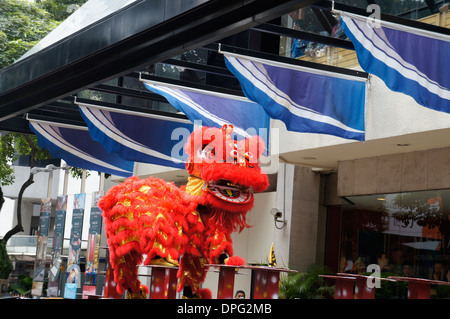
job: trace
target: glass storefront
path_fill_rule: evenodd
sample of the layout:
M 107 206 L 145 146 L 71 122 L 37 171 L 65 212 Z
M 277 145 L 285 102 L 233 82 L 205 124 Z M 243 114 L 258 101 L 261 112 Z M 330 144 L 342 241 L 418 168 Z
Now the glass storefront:
M 345 68 L 354 68 L 359 67 L 354 51 L 337 47 L 327 44 L 310 41 L 303 39 L 280 36 L 280 42 L 279 55 L 317 63 L 342 67 Z M 334 13 L 324 10 L 320 10 L 311 6 L 296 10 L 285 15 L 281 18 L 281 25 L 286 28 L 297 30 L 319 35 L 331 37 L 343 40 L 348 39 L 340 26 L 339 17 Z M 405 19 L 416 20 L 427 23 L 434 24 L 436 19 L 427 20 L 426 17 L 430 17 L 439 12 L 439 8 L 447 1 L 441 0 L 377 0 L 376 3 L 379 7 L 381 13 L 393 16 L 397 16 Z M 367 10 L 369 3 L 367 0 L 338 0 L 335 2 L 345 5 Z
M 327 236 L 325 264 L 333 273 L 372 274 L 374 270 L 379 270 L 381 277 L 398 276 L 420 278 L 450 282 L 450 189 L 412 192 L 343 197 L 342 205 L 328 207 Z M 382 287 L 389 287 L 389 292 L 384 289 L 376 290 L 377 298 L 407 298 L 406 282 L 388 283 L 382 281 Z M 450 298 L 450 286 L 440 285 L 432 285 L 431 298 Z
M 380 271 L 396 275 L 450 281 L 450 270 L 449 266 L 450 258 L 450 190 L 415 192 L 346 197 L 341 207 L 339 219 L 340 238 L 338 268 L 339 272 L 360 273 L 367 273 L 367 267 L 372 264 L 380 265 Z M 338 225 L 328 225 L 334 228 Z
M 446 1 L 442 0 L 377 0 L 376 4 L 380 6 L 381 12 L 386 14 L 400 16 L 407 19 L 411 19 L 415 20 L 436 13 L 437 9 Z M 337 0 L 336 2 L 340 3 L 365 9 L 368 5 L 368 1 L 364 0 Z

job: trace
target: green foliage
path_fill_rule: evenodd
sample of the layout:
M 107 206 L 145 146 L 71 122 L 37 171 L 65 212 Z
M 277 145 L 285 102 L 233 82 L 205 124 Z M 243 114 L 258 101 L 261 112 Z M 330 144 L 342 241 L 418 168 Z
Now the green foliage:
M 38 0 L 34 2 L 25 0 L 0 0 L 0 69 L 10 65 L 30 49 L 71 14 L 79 7 L 84 4 L 87 0 Z
M 431 299 L 449 299 L 450 297 L 450 286 L 442 285 L 434 285 L 433 284 L 432 289 Z
M 21 295 L 26 295 L 30 293 L 31 293 L 33 280 L 32 277 L 27 276 L 23 275 L 19 275 L 18 278 L 19 280 L 11 286 L 9 292 L 13 293 L 17 293 Z
M 318 275 L 327 274 L 332 274 L 325 266 L 313 266 L 309 271 L 292 274 L 290 273 L 280 280 L 280 298 L 285 299 L 320 299 L 331 298 L 334 294 L 334 286 L 328 286 L 325 280 Z
M 42 8 L 48 12 L 54 20 L 59 21 L 63 21 L 88 0 L 36 0 L 36 3 Z
M 82 179 L 83 171 L 84 170 L 76 167 L 70 167 L 69 171 L 70 171 L 72 177 L 78 179 Z M 90 174 L 89 171 L 86 171 L 86 178 L 91 175 Z
M 0 68 L 3 68 L 13 63 L 18 58 L 28 51 L 32 47 L 41 39 L 57 26 L 59 22 L 54 20 L 49 13 L 36 4 L 32 2 L 24 0 L 0 0 Z
M 40 148 L 37 144 L 37 137 L 33 135 L 28 135 L 17 133 L 6 133 L 0 137 L 0 185 L 4 186 L 12 184 L 14 181 L 14 171 L 12 167 L 12 163 L 17 160 L 20 155 L 32 155 L 32 160 L 42 160 L 51 158 L 49 152 L 45 149 Z
M 13 139 L 13 134 L 7 134 L 0 137 L 0 185 L 4 186 L 12 184 L 14 181 L 14 174 L 13 176 L 14 171 L 11 166 L 12 163 L 15 158 L 15 153 Z
M 11 261 L 7 253 L 6 246 L 6 242 L 2 240 L 0 240 L 0 279 L 8 279 L 10 274 L 13 269 L 13 266 Z

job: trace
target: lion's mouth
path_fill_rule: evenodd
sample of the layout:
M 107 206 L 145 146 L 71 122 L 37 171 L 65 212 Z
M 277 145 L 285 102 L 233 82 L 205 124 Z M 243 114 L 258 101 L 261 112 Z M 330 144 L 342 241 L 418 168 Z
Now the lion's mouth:
M 241 204 L 247 203 L 253 198 L 253 193 L 252 189 L 241 185 L 230 183 L 232 182 L 224 180 L 220 180 L 216 182 L 208 182 L 208 191 L 217 197 L 221 199 L 232 203 Z

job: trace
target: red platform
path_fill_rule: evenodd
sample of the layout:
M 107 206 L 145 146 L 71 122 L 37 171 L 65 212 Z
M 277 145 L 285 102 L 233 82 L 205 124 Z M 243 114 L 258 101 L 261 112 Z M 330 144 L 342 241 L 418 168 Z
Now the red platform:
M 391 276 L 387 278 L 399 281 L 404 281 L 408 282 L 408 299 L 430 299 L 431 291 L 431 285 L 449 285 L 450 287 L 450 282 L 445 282 L 441 281 L 424 279 L 420 278 L 404 277 Z
M 375 299 L 375 292 L 376 288 L 372 288 L 367 285 L 367 280 L 375 278 L 371 276 L 343 273 L 339 273 L 335 275 L 320 275 L 320 277 L 333 279 L 336 283 L 335 299 Z M 408 282 L 408 299 L 430 299 L 431 291 L 431 285 L 450 285 L 450 282 L 446 282 L 419 278 L 392 276 L 386 278 L 376 278 L 385 281 L 403 281 Z
M 163 266 L 155 265 L 146 266 L 152 268 L 151 280 L 150 293 L 149 299 L 175 299 L 176 295 L 177 277 L 176 278 L 178 267 Z
M 354 299 L 375 299 L 375 292 L 376 288 L 374 287 L 370 287 L 367 283 L 368 280 L 372 280 L 375 278 L 379 280 L 395 282 L 396 281 L 392 279 L 370 276 L 362 275 L 358 274 L 342 273 L 337 273 L 338 276 L 354 277 L 356 280 L 354 292 Z
M 117 293 L 116 288 L 116 282 L 114 281 L 114 277 L 113 270 L 110 266 L 110 264 L 108 263 L 106 271 L 105 283 L 104 290 L 104 298 L 115 299 L 121 299 L 122 295 Z
M 351 276 L 329 275 L 318 275 L 323 278 L 327 278 L 335 280 L 335 299 L 354 299 L 354 285 L 356 281 L 356 278 Z
M 279 283 L 279 274 L 282 272 L 297 272 L 297 271 L 284 268 L 261 266 L 244 265 L 240 266 L 236 266 L 217 264 L 210 264 L 209 267 L 219 268 L 219 273 L 218 294 L 217 299 L 230 299 L 234 298 L 233 292 L 234 290 L 234 280 L 236 272 L 240 269 L 251 269 L 254 273 L 254 279 L 253 283 L 254 299 L 278 299 Z
M 212 264 L 207 265 L 207 266 L 219 269 L 218 292 L 217 299 L 234 299 L 234 290 L 235 276 L 239 269 L 251 269 L 254 273 L 253 288 L 254 294 L 253 299 L 277 299 L 279 288 L 279 276 L 281 272 L 297 272 L 297 271 L 284 268 L 245 265 L 239 266 Z M 179 267 L 174 267 L 154 265 L 147 265 L 143 267 L 148 267 L 152 269 L 151 275 L 150 297 L 150 299 L 176 299 L 177 273 Z M 114 298 L 118 298 L 122 297 L 114 294 L 115 290 L 115 284 L 111 279 L 111 273 L 107 272 L 108 289 L 105 290 L 105 297 Z

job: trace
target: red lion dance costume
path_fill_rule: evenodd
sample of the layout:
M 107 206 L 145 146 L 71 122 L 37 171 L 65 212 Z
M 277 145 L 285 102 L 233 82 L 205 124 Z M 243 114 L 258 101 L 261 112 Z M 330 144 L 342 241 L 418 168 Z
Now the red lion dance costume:
M 114 271 L 114 279 L 117 284 L 117 290 L 121 295 L 126 289 L 132 294 L 139 294 L 141 289 L 136 268 L 140 263 L 179 266 L 177 291 L 184 289 L 184 295 L 188 297 L 211 298 L 209 290 L 199 288 L 200 284 L 204 281 L 209 264 L 225 263 L 231 265 L 241 265 L 245 263 L 243 259 L 233 255 L 232 241 L 230 236 L 233 231 L 242 231 L 246 225 L 246 214 L 253 206 L 253 191 L 262 192 L 268 187 L 268 178 L 259 165 L 259 159 L 265 144 L 257 135 L 238 142 L 231 139 L 232 125 L 225 125 L 222 129 L 204 127 L 194 131 L 188 139 L 185 148 L 188 158 L 186 165 L 189 176 L 187 185 L 180 188 L 163 180 L 151 177 L 141 180 L 136 177 L 130 177 L 122 184 L 112 187 L 99 203 L 105 221 L 111 264 Z

